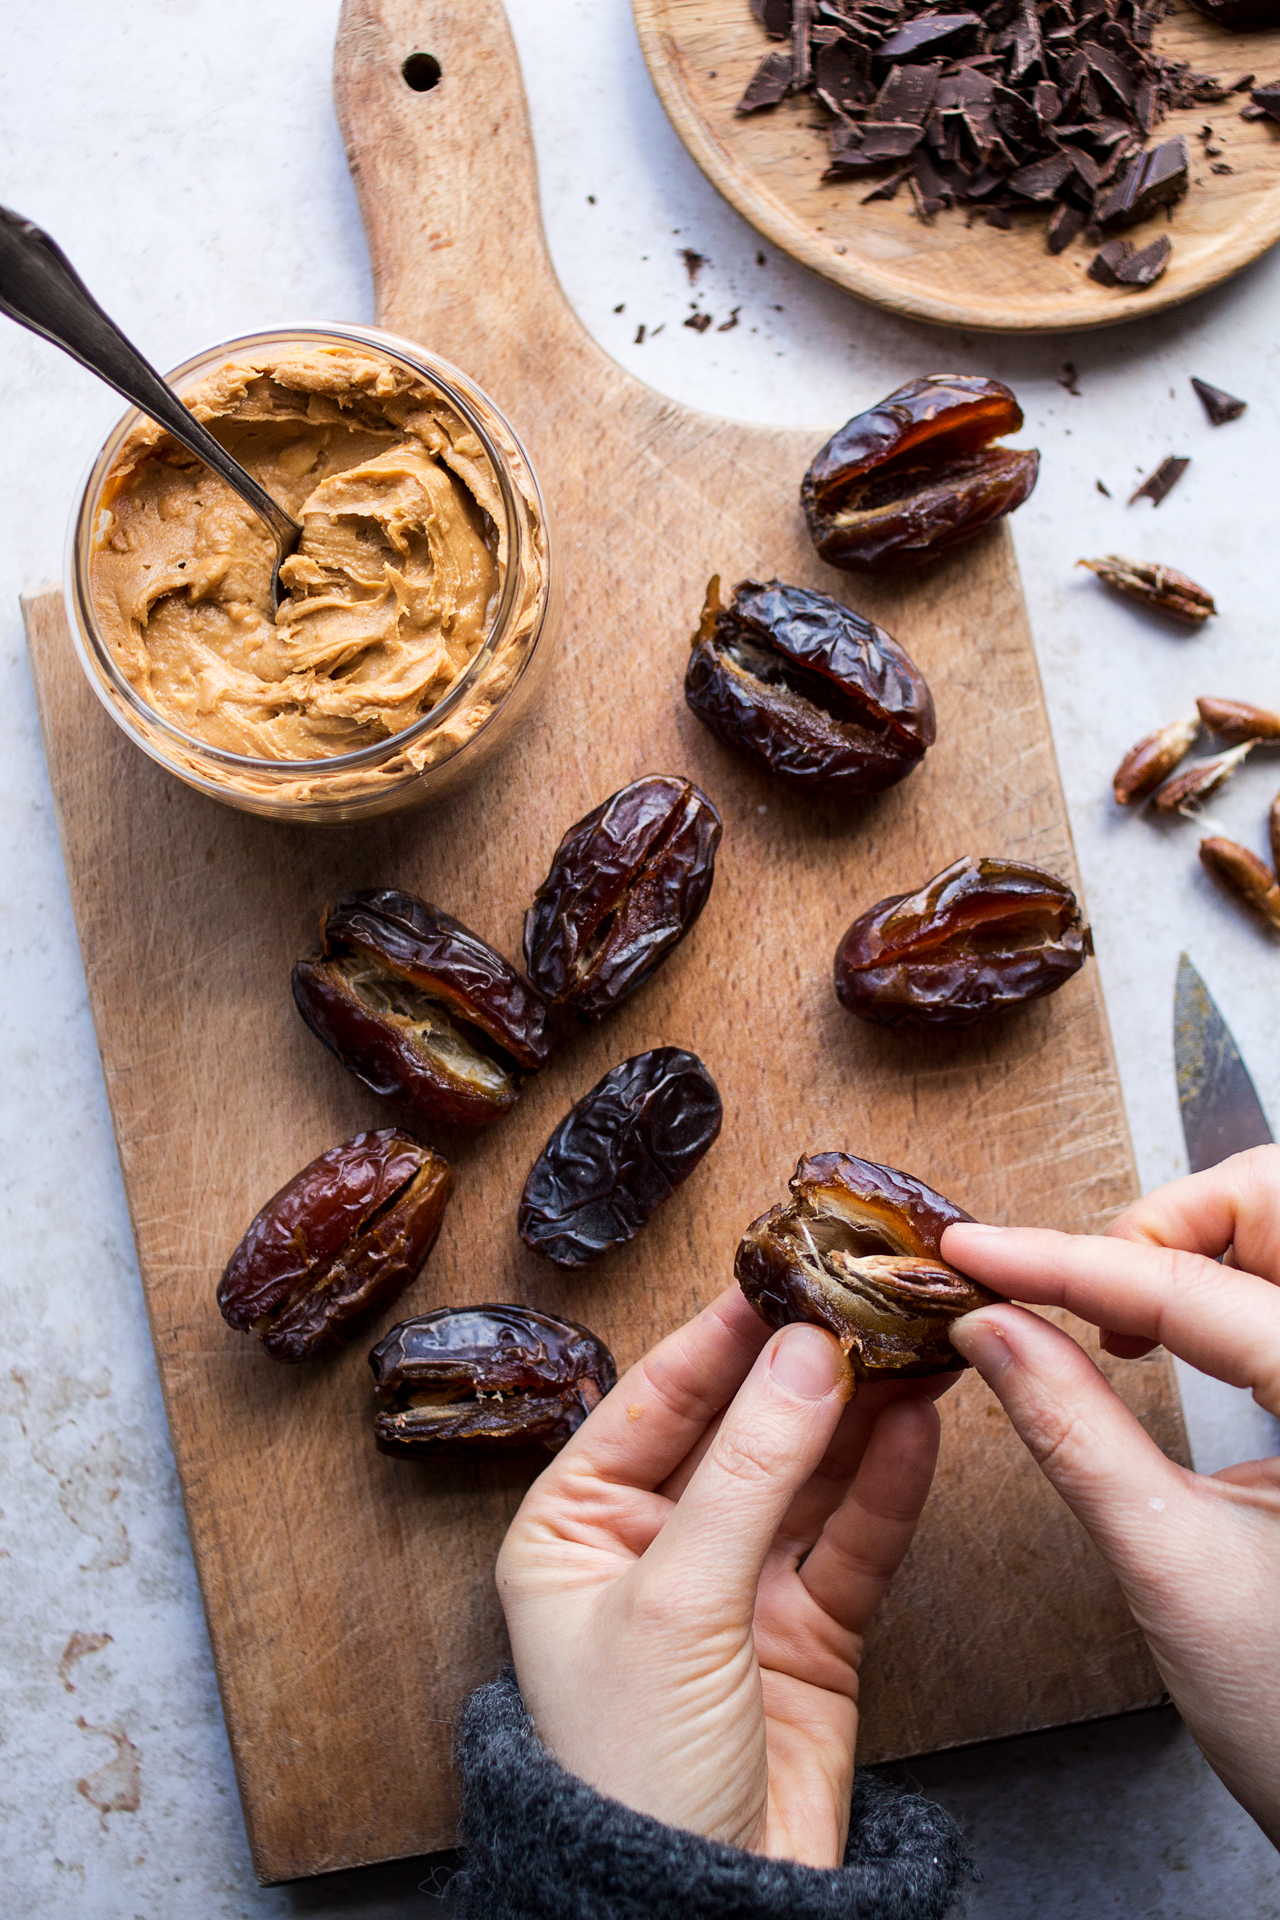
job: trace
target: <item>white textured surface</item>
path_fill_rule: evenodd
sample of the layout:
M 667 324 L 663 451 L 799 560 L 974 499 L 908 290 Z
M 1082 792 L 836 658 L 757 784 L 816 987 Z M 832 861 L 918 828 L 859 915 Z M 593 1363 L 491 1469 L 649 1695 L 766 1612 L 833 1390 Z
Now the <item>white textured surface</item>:
M 1024 344 L 913 327 L 861 306 L 781 259 L 716 198 L 671 134 L 643 71 L 625 0 L 508 0 L 531 100 L 551 249 L 569 297 L 591 331 L 626 366 L 680 400 L 747 419 L 828 426 L 926 369 L 992 371 L 1016 386 L 1044 461 L 1039 489 L 1017 518 L 1017 542 L 1085 881 L 1141 1174 L 1148 1187 L 1183 1170 L 1169 1037 L 1175 959 L 1185 944 L 1227 1014 L 1272 1116 L 1280 1119 L 1276 943 L 1217 897 L 1195 863 L 1195 829 L 1118 816 L 1108 797 L 1109 774 L 1131 740 L 1207 693 L 1280 700 L 1274 625 L 1279 254 L 1185 309 L 1117 332 Z M 425 1867 L 406 1866 L 271 1892 L 253 1886 L 170 1458 L 40 748 L 15 596 L 59 574 L 64 523 L 79 473 L 119 409 L 114 397 L 45 344 L 6 326 L 0 332 L 0 633 L 8 748 L 3 756 L 4 1160 L 8 1213 L 0 1395 L 3 1712 L 0 1754 L 6 1912 L 49 1920 L 213 1920 L 294 1913 L 386 1915 L 417 1909 Z M 372 317 L 367 259 L 329 97 L 336 0 L 137 0 L 125 10 L 48 0 L 8 18 L 0 100 L 5 200 L 56 234 L 102 302 L 162 367 L 232 333 L 301 316 Z M 1278 1920 L 1275 1856 L 1217 1785 L 1169 1713 L 925 1763 L 926 1783 L 970 1822 L 986 1879 L 970 1910 L 986 1917 L 1099 1913 Z M 1223 615 L 1202 635 L 1174 634 L 1109 597 L 1072 562 L 1111 549 L 1179 564 L 1217 593 Z M 1187 1400 L 1197 1458 L 1209 1468 L 1274 1444 L 1274 1427 L 1236 1394 L 1196 1382 Z M 1215 824 L 1263 852 L 1265 813 L 1280 767 L 1259 753 L 1215 810 Z M 1192 456 L 1190 473 L 1160 509 L 1123 504 L 1136 479 L 1169 451 Z M 1243 420 L 1211 430 L 1187 383 L 1194 372 L 1249 399 Z M 737 328 L 699 334 L 681 325 L 694 298 L 720 322 L 739 309 Z M 691 289 L 678 250 L 687 245 L 710 258 Z M 94 1648 L 58 1675 L 75 1633 Z M 1078 368 L 1080 398 L 1057 384 L 1065 360 Z

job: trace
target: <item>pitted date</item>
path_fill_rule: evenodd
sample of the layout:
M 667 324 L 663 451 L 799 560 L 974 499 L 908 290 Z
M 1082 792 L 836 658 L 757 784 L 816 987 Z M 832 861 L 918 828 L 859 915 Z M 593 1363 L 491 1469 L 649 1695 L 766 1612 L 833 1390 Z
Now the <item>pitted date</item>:
M 221 1314 L 232 1328 L 256 1333 L 267 1353 L 279 1361 L 297 1362 L 323 1352 L 349 1338 L 361 1321 L 397 1300 L 422 1267 L 438 1234 L 453 1181 L 446 1161 L 399 1130 L 361 1133 L 318 1156 L 268 1201 L 255 1218 L 224 1270 L 216 1293 Z
M 923 377 L 895 391 L 880 404 L 849 421 L 817 454 L 802 483 L 801 500 L 814 544 L 822 558 L 840 568 L 857 571 L 923 564 L 1020 505 L 1033 490 L 1038 472 L 1039 452 L 992 445 L 999 436 L 1020 429 L 1024 417 L 1011 389 L 999 382 L 974 375 Z
M 1038 868 L 1002 859 L 965 856 L 910 894 L 888 897 L 859 917 L 846 933 L 836 953 L 835 981 L 837 996 L 849 1010 L 865 1020 L 887 1026 L 965 1026 L 999 1010 L 1051 993 L 1078 971 L 1093 947 L 1073 892 L 1060 879 Z
M 602 1018 L 652 976 L 694 925 L 710 893 L 722 827 L 718 809 L 695 784 L 679 776 L 647 775 L 615 793 L 565 833 L 525 920 L 524 948 L 529 977 L 548 1000 L 591 1020 Z
M 370 1088 L 432 1123 L 479 1125 L 498 1119 L 510 1109 L 519 1094 L 519 1072 L 538 1069 L 548 1057 L 547 1008 L 541 997 L 507 961 L 456 919 L 410 894 L 388 889 L 350 893 L 325 915 L 320 957 L 297 963 L 292 974 L 293 997 L 304 1021 L 341 1061 Z
M 567 1270 L 584 1267 L 612 1248 L 629 1242 L 694 1169 L 721 1131 L 722 1109 L 719 1092 L 702 1062 L 689 1051 L 663 1047 L 636 1056 L 615 1066 L 569 1113 L 556 1129 L 528 1176 L 519 1207 L 518 1231 L 529 1249 Z
M 718 575 L 711 583 L 686 672 L 685 697 L 690 709 L 727 745 L 762 767 L 814 792 L 860 794 L 878 793 L 911 773 L 937 735 L 930 689 L 913 661 L 887 632 L 827 595 L 778 581 L 738 583 L 730 607 L 720 606 Z
M 789 1184 L 792 1200 L 769 1210 L 748 1227 L 736 1253 L 735 1274 L 748 1301 L 771 1328 L 802 1320 L 826 1328 L 840 1341 L 856 1379 L 881 1376 L 920 1377 L 962 1369 L 968 1364 L 950 1344 L 947 1331 L 954 1318 L 990 1303 L 997 1297 L 943 1261 L 938 1250 L 944 1228 L 972 1217 L 911 1174 L 837 1151 L 802 1157 Z
M 533 1450 L 557 1451 L 617 1381 L 613 1356 L 596 1336 L 578 1324 L 519 1305 L 488 1304 L 459 1310 L 444 1308 L 404 1322 L 392 1329 L 369 1355 L 377 1392 L 375 1439 L 381 1452 L 408 1457 L 475 1457 Z

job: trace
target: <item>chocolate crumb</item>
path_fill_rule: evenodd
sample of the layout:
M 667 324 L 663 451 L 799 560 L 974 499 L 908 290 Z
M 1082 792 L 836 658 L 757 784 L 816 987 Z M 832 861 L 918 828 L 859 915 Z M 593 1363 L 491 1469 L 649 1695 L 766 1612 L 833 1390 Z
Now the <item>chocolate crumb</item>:
M 1191 384 L 1201 401 L 1211 424 L 1217 426 L 1238 418 L 1246 409 L 1246 402 L 1195 377 L 1191 377 Z
M 645 324 L 641 323 L 638 327 L 633 344 L 639 345 L 644 343 L 646 332 Z
M 613 310 L 615 314 L 619 314 L 623 312 L 625 307 L 625 302 L 617 304 Z
M 708 258 L 689 246 L 680 250 L 680 255 L 685 265 L 690 284 L 695 283 L 699 272 L 708 262 Z
M 727 320 L 718 326 L 717 331 L 724 332 L 736 328 L 739 324 L 740 307 L 735 307 L 731 312 Z
M 1069 393 L 1075 397 L 1082 397 L 1078 382 L 1078 373 L 1074 363 L 1068 362 L 1062 364 L 1061 372 L 1057 377 L 1057 383 Z
M 1156 507 L 1164 500 L 1183 475 L 1190 463 L 1189 457 L 1168 456 L 1160 464 L 1135 490 L 1130 497 L 1128 504 L 1133 505 L 1139 498 L 1149 498 Z
M 709 329 L 712 324 L 713 316 L 707 313 L 701 313 L 695 312 L 687 317 L 683 323 L 685 327 L 689 328 L 700 334 Z
M 1100 479 L 1096 479 L 1095 485 L 1098 492 L 1106 498 L 1112 498 L 1110 491 Z

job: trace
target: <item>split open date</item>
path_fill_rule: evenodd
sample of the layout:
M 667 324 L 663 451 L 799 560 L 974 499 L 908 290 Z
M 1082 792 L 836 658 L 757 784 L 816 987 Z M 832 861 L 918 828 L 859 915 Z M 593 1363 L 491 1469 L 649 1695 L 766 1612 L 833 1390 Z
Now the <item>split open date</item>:
M 375 1436 L 378 1449 L 391 1455 L 476 1458 L 535 1450 L 557 1452 L 616 1382 L 616 1368 L 610 1351 L 587 1328 L 526 1306 L 487 1304 L 464 1309 L 441 1309 L 396 1325 L 369 1355 L 377 1393 Z
M 847 423 L 818 452 L 802 482 L 801 501 L 815 547 L 822 558 L 840 569 L 870 571 L 922 564 L 974 535 L 1025 501 L 1038 476 L 1039 452 L 997 446 L 998 437 L 1021 429 L 1024 417 L 1013 392 L 1002 383 L 978 376 L 949 375 L 918 378 Z
M 302 1362 L 347 1340 L 363 1320 L 394 1303 L 421 1269 L 439 1232 L 453 1180 L 446 1161 L 399 1130 L 361 1133 L 318 1156 L 271 1198 L 256 1217 L 226 1266 L 216 1293 L 223 1318 L 237 1330 L 255 1333 L 272 1359 Z
M 452 916 L 412 895 L 390 889 L 348 893 L 324 916 L 321 955 L 293 967 L 293 998 L 304 1021 L 345 1066 L 376 1093 L 392 1099 L 425 1122 L 482 1126 L 503 1116 L 518 1098 L 520 1074 L 538 1069 L 548 1057 L 547 1006 L 539 993 L 499 954 Z
M 761 767 L 808 791 L 826 794 L 870 794 L 882 791 L 912 772 L 936 737 L 935 705 L 925 679 L 906 652 L 886 631 L 826 594 L 777 581 L 738 583 L 729 607 L 721 606 L 718 575 L 710 584 L 686 672 L 685 699 L 693 713 L 728 746 Z
M 835 955 L 835 986 L 840 1002 L 862 1019 L 888 1027 L 965 1027 L 995 1012 L 1056 991 L 1081 968 L 1093 946 L 1074 894 L 1064 882 L 1042 869 L 1002 859 L 964 856 L 912 893 L 886 898 L 859 917 L 847 931 Z
M 913 1175 L 838 1151 L 802 1157 L 790 1182 L 791 1201 L 775 1206 L 748 1226 L 736 1254 L 735 1274 L 748 1301 L 771 1328 L 802 1320 L 825 1328 L 838 1338 L 856 1378 L 928 1376 L 958 1370 L 968 1364 L 950 1344 L 947 1329 L 957 1317 L 991 1303 L 996 1297 L 942 1260 L 939 1249 L 945 1227 L 972 1217 Z
M 710 894 L 723 822 L 717 809 L 702 789 L 680 776 L 648 775 L 617 791 L 569 829 L 562 840 L 525 920 L 524 947 L 529 977 L 548 1000 L 592 1020 L 601 1019 L 652 977 L 694 925 Z
M 632 1239 L 695 1168 L 719 1135 L 723 1108 L 715 1083 L 697 1055 L 669 1046 L 642 1053 L 613 1067 L 571 1110 L 551 1136 L 528 1177 L 519 1206 L 518 1230 L 527 1247 L 561 1268 L 579 1269 Z

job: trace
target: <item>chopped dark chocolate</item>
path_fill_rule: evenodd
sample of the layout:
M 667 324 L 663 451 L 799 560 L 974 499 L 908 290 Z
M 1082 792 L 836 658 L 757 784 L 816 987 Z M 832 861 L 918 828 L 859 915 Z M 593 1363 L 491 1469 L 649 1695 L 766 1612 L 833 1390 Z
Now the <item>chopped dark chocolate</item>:
M 1106 242 L 1099 250 L 1087 269 L 1089 278 L 1103 285 L 1114 286 L 1119 284 L 1119 269 L 1133 252 L 1132 242 L 1117 238 Z
M 993 226 L 1008 227 L 1011 207 L 1044 206 L 1050 252 L 1061 252 L 1088 222 L 1100 228 L 1126 227 L 1172 205 L 1189 187 L 1187 142 L 1179 137 L 1143 150 L 1153 128 L 1169 109 L 1229 98 L 1252 82 L 1252 74 L 1224 82 L 1152 48 L 1153 28 L 1172 10 L 1172 0 L 988 0 L 969 9 L 928 0 L 750 0 L 757 19 L 774 36 L 790 33 L 790 47 L 768 55 L 753 77 L 738 111 L 749 112 L 811 90 L 819 108 L 830 116 L 830 182 L 885 170 L 886 176 L 862 200 L 892 198 L 908 178 L 915 207 L 923 219 L 958 203 Z M 1206 0 L 1208 6 L 1280 6 L 1280 0 Z M 1260 114 L 1259 95 L 1274 96 L 1280 119 L 1280 86 L 1256 91 L 1246 113 Z M 1147 258 L 1130 269 L 1130 285 L 1150 284 Z
M 694 283 L 701 268 L 708 263 L 708 258 L 689 246 L 680 250 L 680 255 L 685 265 L 690 283 Z
M 1276 0 L 1190 0 L 1196 10 L 1221 25 L 1234 29 L 1276 26 L 1280 15 Z
M 1251 88 L 1250 99 L 1253 107 L 1261 109 L 1264 114 L 1280 122 L 1280 78 L 1263 85 Z
M 779 49 L 767 54 L 755 71 L 735 111 L 740 114 L 747 114 L 762 108 L 775 106 L 783 99 L 791 88 L 794 71 L 793 57 L 790 52 Z
M 1181 197 L 1187 191 L 1189 183 L 1189 152 L 1185 138 L 1178 135 L 1146 152 L 1134 156 L 1115 185 L 1110 187 L 1100 196 L 1093 209 L 1094 217 L 1103 228 L 1134 224 Z
M 703 312 L 694 312 L 687 317 L 682 324 L 700 334 L 708 330 L 712 324 L 713 316 Z
M 1132 248 L 1117 270 L 1117 280 L 1121 285 L 1142 288 L 1149 286 L 1165 272 L 1172 250 L 1172 244 L 1167 236 L 1161 235 L 1142 249 Z
M 1191 384 L 1201 401 L 1211 424 L 1217 426 L 1238 418 L 1246 409 L 1246 402 L 1195 377 L 1191 377 Z
M 1187 457 L 1168 456 L 1160 464 L 1131 494 L 1128 504 L 1134 504 L 1139 498 L 1149 498 L 1156 507 L 1160 504 L 1180 479 L 1191 462 Z

